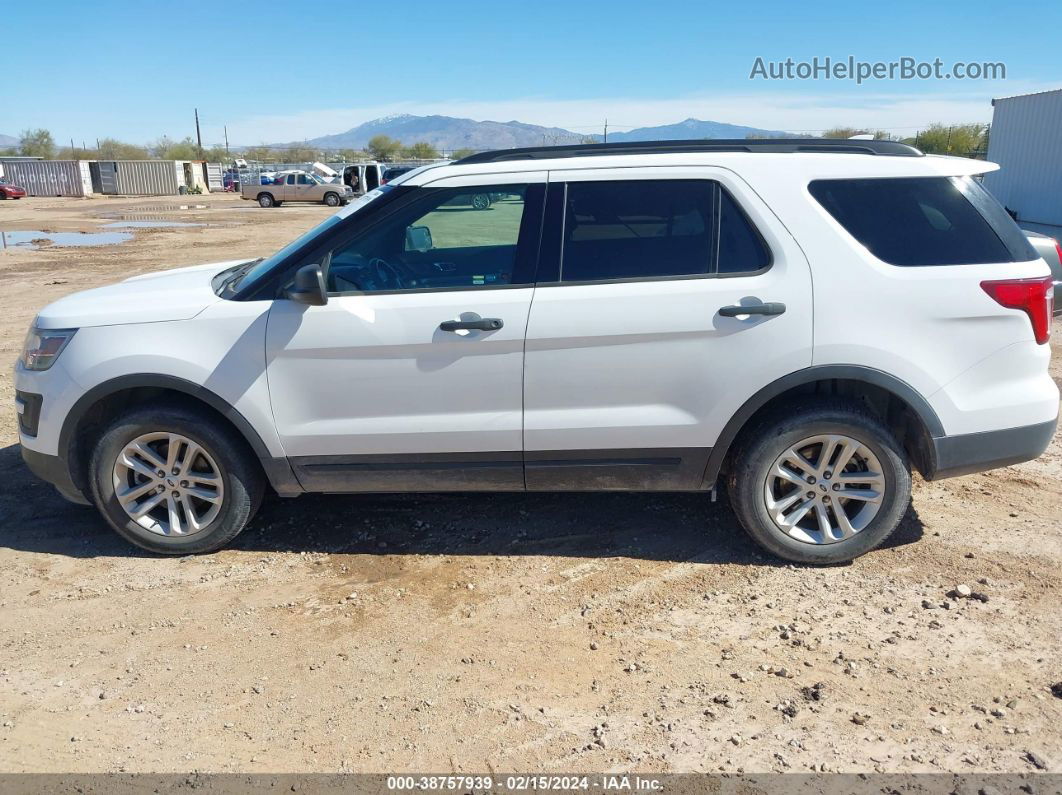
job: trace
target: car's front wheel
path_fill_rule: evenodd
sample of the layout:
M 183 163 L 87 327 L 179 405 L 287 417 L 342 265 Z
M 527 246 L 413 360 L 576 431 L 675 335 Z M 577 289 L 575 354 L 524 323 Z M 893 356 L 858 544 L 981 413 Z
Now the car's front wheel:
M 161 554 L 189 554 L 213 551 L 226 545 L 246 526 L 258 508 L 264 489 L 263 475 L 246 445 L 231 429 L 210 414 L 176 404 L 135 409 L 112 422 L 103 433 L 95 447 L 90 463 L 91 489 L 95 504 L 117 533 L 138 546 Z
M 766 417 L 744 435 L 733 454 L 728 483 L 731 504 L 741 524 L 755 541 L 777 556 L 800 563 L 827 564 L 849 561 L 879 546 L 896 529 L 910 501 L 911 482 L 906 454 L 893 435 L 878 419 L 851 403 L 828 401 L 794 404 Z

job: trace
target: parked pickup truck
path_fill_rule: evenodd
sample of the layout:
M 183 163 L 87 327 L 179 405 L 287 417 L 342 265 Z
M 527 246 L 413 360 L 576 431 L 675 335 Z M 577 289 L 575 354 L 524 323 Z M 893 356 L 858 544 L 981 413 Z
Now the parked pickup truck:
M 348 203 L 353 197 L 353 192 L 349 186 L 339 183 L 326 182 L 315 175 L 304 172 L 285 172 L 277 175 L 272 184 L 244 184 L 241 188 L 241 198 L 251 200 L 255 200 L 263 207 L 276 207 L 287 201 L 320 202 L 332 207 Z

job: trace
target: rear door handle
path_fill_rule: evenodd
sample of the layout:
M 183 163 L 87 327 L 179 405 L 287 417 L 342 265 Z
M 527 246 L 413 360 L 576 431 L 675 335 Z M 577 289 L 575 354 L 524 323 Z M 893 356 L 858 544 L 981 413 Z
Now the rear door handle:
M 483 319 L 467 321 L 445 321 L 441 323 L 439 327 L 441 330 L 451 332 L 459 330 L 475 330 L 490 331 L 500 329 L 504 326 L 503 319 L 497 318 L 483 318 Z
M 781 302 L 766 302 L 766 303 L 746 305 L 732 305 L 719 308 L 719 314 L 725 317 L 735 317 L 741 315 L 760 315 L 771 316 L 783 314 L 786 310 L 786 305 Z

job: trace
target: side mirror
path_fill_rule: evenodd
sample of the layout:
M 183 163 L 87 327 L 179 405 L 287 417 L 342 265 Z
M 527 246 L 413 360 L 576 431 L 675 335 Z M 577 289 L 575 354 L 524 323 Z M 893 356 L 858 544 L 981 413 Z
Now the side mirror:
M 430 228 L 426 226 L 411 226 L 406 229 L 405 251 L 427 252 L 433 248 L 433 242 Z
M 286 292 L 287 299 L 310 306 L 321 306 L 327 304 L 327 295 L 321 266 L 317 264 L 312 264 L 301 267 L 295 274 L 292 286 Z

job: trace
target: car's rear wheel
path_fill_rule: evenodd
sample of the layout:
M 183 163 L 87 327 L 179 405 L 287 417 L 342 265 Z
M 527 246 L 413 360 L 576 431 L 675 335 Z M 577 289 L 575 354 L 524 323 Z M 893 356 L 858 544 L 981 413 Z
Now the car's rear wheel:
M 328 192 L 324 197 L 324 202 L 327 206 L 332 207 L 337 207 L 340 203 L 340 198 L 338 194 L 332 192 Z
M 268 193 L 261 193 L 257 196 L 257 200 L 260 206 L 264 208 L 269 208 L 275 206 L 277 203 L 272 195 Z
M 228 427 L 210 415 L 177 404 L 136 409 L 112 422 L 96 444 L 90 464 L 92 497 L 100 511 L 119 534 L 140 547 L 163 554 L 187 554 L 213 551 L 229 543 L 251 520 L 261 500 L 264 488 L 262 473 L 245 443 Z
M 731 504 L 740 522 L 753 539 L 774 555 L 796 562 L 825 564 L 849 561 L 879 546 L 897 527 L 909 503 L 911 483 L 906 454 L 889 430 L 876 418 L 852 404 L 834 401 L 799 403 L 770 415 L 743 436 L 733 454 L 728 484 Z
M 486 194 L 475 194 L 472 198 L 472 207 L 477 210 L 487 210 L 491 205 L 490 197 Z

